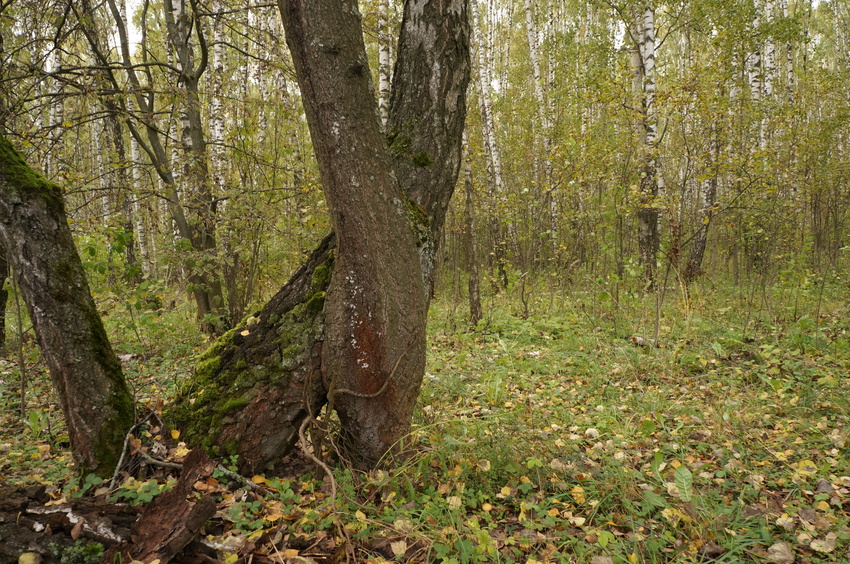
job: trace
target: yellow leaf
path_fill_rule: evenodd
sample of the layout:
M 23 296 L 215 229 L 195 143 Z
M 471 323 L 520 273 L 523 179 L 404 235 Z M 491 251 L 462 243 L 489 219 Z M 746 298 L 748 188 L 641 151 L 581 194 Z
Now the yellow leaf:
M 299 551 L 297 549 L 293 549 L 289 548 L 291 549 L 286 549 L 281 552 L 281 554 L 285 559 L 289 559 L 297 557 L 299 555 Z
M 488 503 L 484 503 L 483 505 L 482 503 L 482 510 L 486 512 L 492 511 L 493 507 L 492 505 Z
M 552 508 L 547 512 L 548 516 L 553 517 L 559 516 L 560 513 L 558 509 L 554 508 Z
M 461 498 L 457 496 L 449 496 L 447 499 L 448 507 L 452 510 L 457 510 L 461 508 L 462 502 Z
M 257 484 L 261 484 L 266 483 L 266 479 L 264 476 L 260 475 L 256 475 L 251 478 L 251 481 Z
M 638 557 L 636 553 L 630 553 L 628 556 L 628 560 L 630 564 L 637 564 L 638 562 Z
M 409 520 L 399 519 L 401 520 L 396 520 L 393 524 L 393 528 L 400 533 L 407 534 L 411 532 L 414 528 L 414 524 Z
M 491 463 L 489 460 L 483 459 L 477 463 L 477 470 L 481 472 L 486 472 L 490 470 L 491 468 Z
M 571 494 L 574 499 L 577 503 L 581 504 L 585 502 L 584 489 L 580 486 L 574 486 L 571 490 Z
M 675 470 L 675 468 L 679 468 L 681 466 L 681 462 L 678 460 L 673 460 L 672 462 L 671 460 L 670 466 L 672 466 Z
M 357 510 L 355 514 L 355 518 L 359 521 L 361 521 L 361 522 L 366 520 L 366 516 L 362 511 L 358 510 Z
M 250 333 L 251 332 L 247 329 L 246 329 L 240 332 L 241 337 L 242 336 L 248 336 Z
M 511 489 L 509 486 L 505 486 L 501 488 L 500 492 L 502 496 L 507 496 L 511 495 Z
M 583 526 L 586 522 L 586 518 L 578 516 L 574 516 L 569 518 L 568 521 L 575 526 L 579 527 Z
M 803 460 L 794 465 L 797 472 L 804 476 L 814 475 L 817 471 L 817 467 L 813 461 L 809 460 Z
M 170 433 L 172 438 L 172 439 L 176 440 L 178 439 L 180 435 L 180 431 L 176 429 L 172 429 Z
M 678 509 L 674 508 L 667 508 L 662 511 L 662 516 L 674 525 L 678 524 L 680 521 L 685 522 L 690 522 L 693 520 L 687 515 Z
M 821 500 L 817 505 L 817 509 L 823 511 L 828 511 L 830 508 L 830 504 L 825 501 Z

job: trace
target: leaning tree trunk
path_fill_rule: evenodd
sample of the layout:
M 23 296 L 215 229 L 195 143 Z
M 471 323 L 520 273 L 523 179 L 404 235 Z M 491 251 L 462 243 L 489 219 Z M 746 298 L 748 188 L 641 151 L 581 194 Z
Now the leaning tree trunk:
M 125 434 L 134 422 L 133 400 L 123 378 L 120 365 L 112 349 L 90 293 L 83 266 L 75 247 L 67 222 L 61 192 L 28 167 L 6 139 L 0 135 L 0 238 L 24 298 L 67 423 L 72 452 L 81 473 L 94 472 L 102 476 L 111 475 L 121 453 Z
M 0 245 L 0 354 L 5 354 L 6 348 L 6 311 L 9 293 L 6 289 L 6 282 L 9 277 L 9 267 L 5 251 Z
M 360 466 L 371 466 L 407 432 L 424 370 L 425 314 L 436 248 L 434 234 L 441 228 L 458 173 L 469 69 L 467 2 L 408 0 L 405 6 L 388 125 L 389 148 L 381 135 L 377 108 L 363 46 L 356 2 L 323 0 L 320 4 L 281 0 L 280 6 L 338 239 L 329 235 L 270 303 L 240 326 L 222 337 L 199 361 L 195 377 L 184 389 L 173 413 L 186 437 L 211 449 L 214 454 L 238 454 L 242 471 L 256 471 L 274 463 L 294 445 L 302 421 L 329 402 L 338 411 L 350 451 Z

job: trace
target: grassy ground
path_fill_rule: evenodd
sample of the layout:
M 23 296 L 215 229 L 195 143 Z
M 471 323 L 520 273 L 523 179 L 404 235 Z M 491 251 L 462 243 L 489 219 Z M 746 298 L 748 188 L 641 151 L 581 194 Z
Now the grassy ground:
M 257 477 L 270 491 L 265 497 L 234 490 L 222 475 L 205 486 L 221 500 L 214 538 L 231 537 L 233 553 L 244 547 L 253 532 L 254 548 L 280 560 L 299 554 L 319 559 L 356 545 L 358 560 L 433 562 L 589 562 L 602 563 L 710 562 L 850 562 L 850 381 L 850 314 L 846 289 L 837 282 L 822 286 L 806 281 L 769 290 L 719 289 L 687 295 L 670 291 L 659 309 L 657 296 L 641 297 L 609 287 L 571 293 L 531 293 L 521 302 L 518 290 L 488 300 L 486 319 L 472 332 L 463 325 L 463 308 L 449 297 L 438 300 L 432 312 L 428 368 L 407 455 L 366 476 L 336 469 L 337 496 L 332 505 L 330 481 L 320 471 L 303 476 Z M 14 409 L 18 393 L 15 358 L 0 367 L 0 445 L 4 482 L 48 482 L 67 495 L 86 485 L 71 481 L 59 418 L 35 352 L 26 348 L 32 365 L 31 407 L 23 425 Z M 166 326 L 150 342 L 143 359 L 131 361 L 127 371 L 144 406 L 154 409 L 191 365 L 184 358 L 192 336 L 174 336 Z M 142 502 L 167 479 L 154 473 L 121 486 L 119 497 Z M 156 443 L 159 429 L 153 428 L 147 444 Z M 164 318 L 160 324 L 186 326 Z

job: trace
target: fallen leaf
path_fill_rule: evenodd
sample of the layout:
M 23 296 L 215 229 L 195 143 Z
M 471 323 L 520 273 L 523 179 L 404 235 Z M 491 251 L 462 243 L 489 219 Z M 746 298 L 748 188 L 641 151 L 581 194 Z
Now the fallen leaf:
M 580 504 L 584 503 L 586 499 L 584 495 L 584 489 L 580 486 L 574 486 L 570 492 L 572 496 L 576 503 Z
M 786 542 L 782 541 L 774 544 L 769 547 L 767 553 L 767 558 L 777 564 L 793 564 L 795 560 L 794 552 L 791 546 Z
M 396 557 L 402 556 L 406 553 L 407 549 L 407 545 L 406 540 L 402 539 L 398 541 L 391 542 L 390 546 L 393 553 Z
M 74 526 L 71 531 L 70 535 L 73 540 L 78 540 L 79 538 L 85 523 L 85 519 L 79 519 Z
M 837 537 L 836 533 L 828 533 L 824 540 L 818 539 L 812 540 L 810 544 L 810 548 L 818 552 L 824 553 L 828 553 L 832 552 L 835 548 Z
M 817 471 L 817 467 L 813 461 L 809 460 L 803 460 L 792 466 L 800 475 L 807 476 L 814 475 Z
M 777 518 L 776 522 L 777 526 L 781 527 L 787 531 L 793 531 L 795 522 L 793 518 L 788 516 L 787 514 L 783 514 L 781 517 Z

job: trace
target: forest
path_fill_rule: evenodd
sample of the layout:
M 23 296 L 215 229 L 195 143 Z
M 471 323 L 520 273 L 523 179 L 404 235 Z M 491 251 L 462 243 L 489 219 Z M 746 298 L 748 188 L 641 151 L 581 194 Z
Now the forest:
M 635 564 L 676 563 L 838 563 L 850 561 L 850 118 L 850 1 L 838 0 L 1 0 L 0 5 L 0 562 L 82 564 L 398 562 Z

